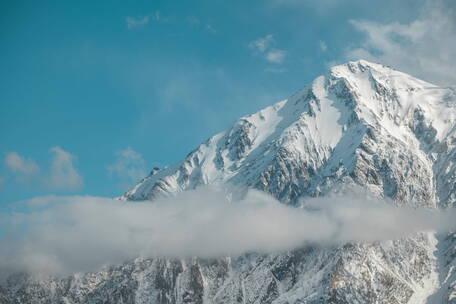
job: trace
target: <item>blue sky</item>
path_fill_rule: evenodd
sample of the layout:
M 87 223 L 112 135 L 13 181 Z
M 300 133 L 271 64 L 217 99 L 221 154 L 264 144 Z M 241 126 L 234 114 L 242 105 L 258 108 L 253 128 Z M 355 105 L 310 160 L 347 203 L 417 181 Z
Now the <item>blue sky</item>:
M 334 64 L 361 58 L 381 62 L 442 85 L 456 84 L 455 70 L 456 46 L 455 6 L 453 1 L 442 1 L 279 0 L 247 1 L 197 1 L 21 1 L 2 1 L 0 5 L 0 149 L 0 207 L 14 201 L 45 194 L 86 194 L 104 196 L 117 196 L 154 167 L 162 167 L 179 161 L 202 141 L 227 127 L 238 118 L 287 97 Z

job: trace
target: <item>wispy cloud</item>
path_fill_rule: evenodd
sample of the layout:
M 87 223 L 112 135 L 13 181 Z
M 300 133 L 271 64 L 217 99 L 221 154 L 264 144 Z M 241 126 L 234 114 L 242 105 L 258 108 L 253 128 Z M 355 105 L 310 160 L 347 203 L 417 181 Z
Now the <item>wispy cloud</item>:
M 261 54 L 264 59 L 270 63 L 277 64 L 282 64 L 285 59 L 288 53 L 284 50 L 280 49 L 274 47 L 276 43 L 274 38 L 272 34 L 270 34 L 263 37 L 259 38 L 249 43 L 249 48 L 256 53 Z
M 7 167 L 9 169 L 20 178 L 29 177 L 39 172 L 40 169 L 36 162 L 29 158 L 24 157 L 15 152 L 8 152 L 5 158 L 5 164 Z
M 207 22 L 203 19 L 193 15 L 180 19 L 175 17 L 169 16 L 165 16 L 158 10 L 154 12 L 146 15 L 143 15 L 134 17 L 130 16 L 126 17 L 127 28 L 131 30 L 132 29 L 145 26 L 151 22 L 169 23 L 194 26 L 200 29 L 208 32 L 213 34 L 217 33 L 217 29 L 212 24 Z
M 269 35 L 257 39 L 249 43 L 249 47 L 252 49 L 254 49 L 263 53 L 267 51 L 266 50 L 270 48 L 274 42 L 274 39 L 272 34 L 269 34 Z
M 421 15 L 416 19 L 408 23 L 393 22 L 389 23 L 380 23 L 364 20 L 352 20 L 351 22 L 356 29 L 366 35 L 361 45 L 349 49 L 346 54 L 347 59 L 367 59 L 390 65 L 396 68 L 435 83 L 440 84 L 456 84 L 456 62 L 453 58 L 456 58 L 456 10 L 454 6 L 445 5 L 445 1 L 427 1 L 421 11 Z
M 127 16 L 126 19 L 127 28 L 129 29 L 133 29 L 139 27 L 145 26 L 146 25 L 150 22 L 152 21 L 159 22 L 165 21 L 166 19 L 162 17 L 161 13 L 158 10 L 154 12 L 146 15 L 133 17 L 131 16 Z
M 149 23 L 150 18 L 149 16 L 133 17 L 127 16 L 126 18 L 127 28 L 130 29 L 131 29 L 143 26 Z
M 46 179 L 46 183 L 49 188 L 57 190 L 75 190 L 80 189 L 83 185 L 83 180 L 76 168 L 74 164 L 75 158 L 72 154 L 66 151 L 59 147 L 53 147 L 49 150 L 53 155 L 53 157 L 50 168 L 48 178 Z
M 139 153 L 132 149 L 129 147 L 116 153 L 116 161 L 111 165 L 107 169 L 110 175 L 120 180 L 123 188 L 131 186 L 136 183 L 141 179 L 145 177 L 147 172 L 145 162 L 143 156 Z
M 370 242 L 401 238 L 422 231 L 446 231 L 455 227 L 454 208 L 443 212 L 394 207 L 387 202 L 360 195 L 341 195 L 309 199 L 303 203 L 302 208 L 289 207 L 263 193 L 252 191 L 241 199 L 232 201 L 227 198 L 227 192 L 223 189 L 204 188 L 182 193 L 174 197 L 151 202 L 128 202 L 99 197 L 79 196 L 62 197 L 56 196 L 40 197 L 24 202 L 29 213 L 0 214 L 8 235 L 0 239 L 0 274 L 4 275 L 16 271 L 28 271 L 40 273 L 62 274 L 78 271 L 94 271 L 104 265 L 120 263 L 138 257 L 189 257 L 193 256 L 206 257 L 234 256 L 248 252 L 268 253 L 288 250 L 308 244 L 339 245 L 348 242 Z
M 286 51 L 277 49 L 273 49 L 269 51 L 265 54 L 265 56 L 266 60 L 272 63 L 282 63 L 284 60 L 287 54 Z
M 37 163 L 33 160 L 22 156 L 15 152 L 11 152 L 6 155 L 5 160 L 6 167 L 10 170 L 11 174 L 15 177 L 15 180 L 22 183 L 26 182 L 31 183 L 36 186 L 54 190 L 59 190 L 63 191 L 80 189 L 83 185 L 83 179 L 74 165 L 75 157 L 70 153 L 59 147 L 52 147 L 50 150 L 52 157 L 50 167 L 46 170 L 41 170 Z

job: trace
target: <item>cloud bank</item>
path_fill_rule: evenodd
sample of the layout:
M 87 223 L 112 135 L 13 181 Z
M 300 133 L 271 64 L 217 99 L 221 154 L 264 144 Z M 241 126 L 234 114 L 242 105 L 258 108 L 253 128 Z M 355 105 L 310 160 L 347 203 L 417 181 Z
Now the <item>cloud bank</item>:
M 139 257 L 189 257 L 193 256 L 206 257 L 234 256 L 249 252 L 279 252 L 310 244 L 330 245 L 353 241 L 372 242 L 400 238 L 421 231 L 446 231 L 455 227 L 454 217 L 456 213 L 452 210 L 442 212 L 401 208 L 360 196 L 336 196 L 307 200 L 300 209 L 284 205 L 268 195 L 255 191 L 248 192 L 242 199 L 234 200 L 222 189 L 205 188 L 197 190 L 185 192 L 174 197 L 151 202 L 130 202 L 90 196 L 51 196 L 35 198 L 21 203 L 28 211 L 24 213 L 2 213 L 0 217 L 0 272 L 5 275 L 17 271 L 24 271 L 40 274 L 65 274 L 81 271 L 94 271 L 107 264 L 115 264 Z

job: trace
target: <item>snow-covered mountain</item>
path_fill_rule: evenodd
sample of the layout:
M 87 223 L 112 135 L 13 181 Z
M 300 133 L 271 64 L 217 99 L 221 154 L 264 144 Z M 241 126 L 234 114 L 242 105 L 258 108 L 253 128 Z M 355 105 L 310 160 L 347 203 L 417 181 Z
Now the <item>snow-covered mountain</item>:
M 360 185 L 377 196 L 390 198 L 400 205 L 406 204 L 415 207 L 445 208 L 456 205 L 456 91 L 450 88 L 442 88 L 381 65 L 363 61 L 356 61 L 335 67 L 289 98 L 237 121 L 227 130 L 212 137 L 189 154 L 182 162 L 160 170 L 155 170 L 120 198 L 127 200 L 150 200 L 207 184 L 231 184 L 239 187 L 254 188 L 267 192 L 286 204 L 296 205 L 299 198 L 325 195 L 345 185 Z M 195 258 L 187 260 L 163 259 L 140 259 L 93 273 L 77 274 L 64 279 L 33 280 L 26 276 L 11 277 L 7 285 L 0 287 L 0 303 L 456 303 L 456 235 L 437 236 L 428 232 L 410 238 L 373 244 L 348 244 L 331 248 L 314 246 L 279 254 L 260 255 L 251 253 L 242 256 L 211 260 Z

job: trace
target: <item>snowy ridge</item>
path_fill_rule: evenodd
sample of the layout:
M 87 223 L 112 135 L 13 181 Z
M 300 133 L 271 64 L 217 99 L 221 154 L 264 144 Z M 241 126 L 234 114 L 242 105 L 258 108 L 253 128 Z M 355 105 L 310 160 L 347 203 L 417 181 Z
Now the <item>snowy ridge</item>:
M 443 89 L 381 65 L 361 61 L 333 67 L 327 75 L 319 77 L 309 86 L 301 90 L 288 99 L 237 121 L 230 129 L 216 135 L 187 156 L 184 161 L 148 177 L 124 195 L 122 199 L 141 200 L 193 188 L 203 184 L 230 183 L 245 185 L 267 191 L 282 200 L 293 200 L 304 193 L 315 195 L 323 177 L 333 177 L 333 171 L 353 172 L 363 149 L 376 149 L 379 140 L 402 146 L 428 170 L 432 170 L 429 149 L 442 150 L 452 146 L 455 136 L 455 92 L 449 89 Z M 282 168 L 284 175 L 294 174 L 291 185 L 277 185 L 281 191 L 284 186 L 297 186 L 300 190 L 290 189 L 284 194 L 263 183 L 271 167 L 280 166 L 289 157 L 305 172 L 290 172 L 296 167 Z M 289 183 L 288 176 L 282 177 Z
M 442 208 L 456 205 L 456 91 L 451 88 L 441 88 L 385 66 L 360 60 L 335 67 L 287 99 L 236 121 L 229 129 L 212 137 L 189 154 L 182 162 L 153 173 L 123 195 L 123 200 L 148 200 L 209 184 L 226 183 L 268 192 L 286 204 L 298 204 L 300 198 L 325 195 L 344 185 L 359 185 L 376 195 L 389 198 L 398 204 L 410 204 L 415 207 Z M 122 265 L 108 267 L 103 271 L 35 282 L 28 277 L 11 278 L 7 286 L 0 290 L 0 303 L 259 303 L 351 303 L 456 303 L 456 235 L 440 236 L 423 233 L 410 238 L 373 244 L 348 244 L 329 248 L 307 247 L 280 254 L 261 255 L 252 253 L 237 257 L 208 260 L 196 258 L 186 260 L 164 259 L 138 259 Z

